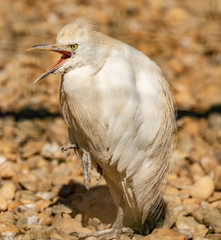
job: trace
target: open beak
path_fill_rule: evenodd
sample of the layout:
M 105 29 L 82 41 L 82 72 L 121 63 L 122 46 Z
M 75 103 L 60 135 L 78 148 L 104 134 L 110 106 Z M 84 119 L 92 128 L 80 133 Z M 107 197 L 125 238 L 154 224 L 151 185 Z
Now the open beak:
M 61 54 L 63 54 L 62 55 L 58 62 L 50 68 L 47 72 L 43 74 L 38 78 L 33 82 L 35 83 L 40 80 L 44 78 L 50 74 L 54 72 L 58 69 L 64 64 L 65 60 L 71 57 L 72 55 L 72 53 L 66 50 L 66 46 L 55 45 L 51 45 L 47 44 L 48 45 L 36 45 L 26 50 L 29 51 L 37 50 L 52 51 L 57 52 Z

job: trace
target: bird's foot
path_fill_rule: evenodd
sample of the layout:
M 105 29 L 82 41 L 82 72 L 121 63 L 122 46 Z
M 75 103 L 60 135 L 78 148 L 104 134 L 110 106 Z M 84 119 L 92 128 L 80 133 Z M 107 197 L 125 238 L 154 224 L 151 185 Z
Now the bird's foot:
M 128 228 L 123 228 L 119 229 L 115 228 L 112 228 L 108 229 L 102 230 L 92 233 L 85 233 L 77 232 L 73 232 L 70 234 L 79 238 L 77 239 L 85 239 L 89 237 L 96 237 L 97 239 L 104 240 L 108 240 L 113 239 L 120 240 L 120 238 L 121 234 L 125 233 L 131 236 L 135 233 L 134 232 L 132 229 Z
M 63 152 L 64 152 L 71 149 L 78 149 L 78 148 L 77 144 L 68 144 L 64 146 L 61 148 L 62 153 Z

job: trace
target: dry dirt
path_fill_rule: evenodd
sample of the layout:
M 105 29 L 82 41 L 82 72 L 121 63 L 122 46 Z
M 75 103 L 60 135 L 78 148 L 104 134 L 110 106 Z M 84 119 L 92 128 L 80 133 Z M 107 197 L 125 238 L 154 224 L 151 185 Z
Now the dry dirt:
M 122 235 L 121 239 L 174 240 L 192 239 L 197 240 L 208 239 L 221 240 L 221 69 L 221 5 L 219 0 L 197 0 L 193 1 L 159 0 L 154 1 L 142 0 L 133 1 L 101 0 L 57 0 L 39 1 L 25 0 L 21 1 L 1 0 L 0 12 L 0 134 L 0 239 L 6 240 L 77 239 L 69 234 L 74 231 L 91 232 L 110 227 L 115 218 L 116 210 L 104 180 L 96 181 L 98 175 L 94 171 L 90 191 L 86 190 L 83 184 L 81 161 L 71 152 L 62 153 L 59 148 L 67 142 L 67 129 L 59 111 L 59 76 L 50 75 L 37 85 L 32 82 L 60 58 L 55 54 L 35 53 L 31 54 L 26 52 L 29 47 L 41 43 L 54 43 L 58 32 L 61 27 L 79 17 L 88 17 L 96 22 L 100 31 L 127 43 L 140 50 L 160 65 L 173 91 L 178 111 L 178 120 L 177 146 L 173 153 L 171 172 L 168 178 L 168 183 L 164 198 L 166 203 L 166 221 L 147 236 L 136 235 L 132 236 Z

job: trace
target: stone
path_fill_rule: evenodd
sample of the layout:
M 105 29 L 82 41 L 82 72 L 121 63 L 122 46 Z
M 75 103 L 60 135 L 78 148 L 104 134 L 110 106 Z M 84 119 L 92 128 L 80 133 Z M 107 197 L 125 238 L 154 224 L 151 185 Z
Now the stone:
M 213 202 L 220 200 L 221 200 L 221 192 L 215 191 L 217 192 L 213 192 L 215 193 L 208 199 L 208 202 L 212 203 Z
M 204 207 L 199 207 L 197 210 L 192 213 L 196 220 L 201 223 L 206 225 L 213 226 L 217 227 L 221 229 L 221 215 L 219 210 L 214 208 Z
M 91 231 L 87 228 L 82 227 L 82 223 L 77 221 L 74 219 L 70 217 L 72 216 L 65 214 L 64 213 L 62 217 L 61 214 L 56 214 L 52 222 L 52 226 L 59 230 L 61 230 L 65 232 L 66 233 L 70 233 L 75 231 L 84 232 L 89 232 Z
M 54 192 L 48 191 L 50 192 L 37 192 L 35 196 L 40 198 L 44 200 L 49 200 L 53 199 L 56 195 Z
M 7 209 L 7 202 L 3 195 L 0 193 L 0 211 L 3 211 Z
M 34 155 L 40 152 L 43 146 L 43 142 L 30 141 L 23 147 L 22 152 L 23 152 L 22 155 L 23 158 L 29 158 L 29 157 Z
M 212 240 L 220 240 L 221 238 L 221 234 L 210 234 L 206 236 L 207 238 L 205 239 Z
M 0 233 L 4 240 L 5 239 L 14 239 L 12 238 L 16 235 L 15 234 L 19 232 L 19 229 L 14 225 L 13 224 L 6 221 L 2 222 L 0 222 Z
M 13 199 L 15 195 L 16 187 L 14 183 L 10 181 L 6 181 L 8 182 L 3 183 L 3 185 L 0 189 L 0 193 L 3 195 L 6 200 L 11 200 Z
M 49 239 L 50 233 L 52 230 L 52 228 L 51 227 L 35 225 L 31 225 L 33 226 L 30 226 L 30 231 L 31 239 L 36 240 L 41 240 L 39 239 L 44 240 Z
M 19 219 L 18 217 L 17 226 L 19 229 L 23 229 L 32 228 L 34 226 L 39 226 L 38 215 L 34 210 L 27 209 L 27 210 L 20 213 L 18 213 Z
M 18 197 L 19 201 L 24 204 L 28 204 L 33 203 L 37 201 L 37 197 L 30 191 L 24 190 L 23 191 L 19 191 L 18 194 L 18 196 L 16 192 L 16 194 Z
M 26 174 L 20 174 L 18 178 L 19 183 L 27 190 L 34 192 L 37 191 L 38 187 L 38 184 L 39 180 L 34 174 L 28 173 L 24 173 Z
M 166 23 L 173 26 L 178 26 L 178 25 L 183 23 L 187 19 L 189 15 L 187 11 L 183 8 L 177 7 L 171 7 L 167 12 L 165 18 Z
M 65 240 L 72 240 L 72 237 L 68 234 L 61 230 L 57 230 L 53 229 L 50 233 L 50 239 Z
M 52 203 L 50 200 L 40 200 L 36 202 L 36 208 L 37 210 L 36 211 L 44 212 L 45 209 L 49 207 Z
M 180 191 L 180 195 L 181 199 L 188 199 L 190 196 L 190 189 L 183 189 Z
M 2 162 L 4 163 L 0 164 L 0 177 L 5 178 L 10 178 L 14 176 L 18 173 L 18 168 L 16 164 L 12 162 L 6 161 L 7 162 Z
M 52 221 L 52 217 L 51 217 L 44 213 L 40 213 L 38 216 L 39 220 L 39 224 L 42 225 L 47 226 L 51 225 Z
M 190 178 L 188 177 L 181 177 L 171 182 L 171 185 L 178 189 L 189 189 L 192 184 L 192 182 Z
M 54 143 L 45 143 L 42 148 L 41 152 L 41 156 L 42 155 L 47 158 L 51 158 L 56 157 L 54 156 L 58 154 L 60 156 L 62 154 L 58 145 Z
M 205 176 L 201 178 L 192 186 L 192 188 L 190 192 L 191 196 L 194 197 L 203 199 L 207 199 L 211 196 L 213 192 L 215 187 L 214 184 L 213 180 L 209 177 L 207 176 Z
M 195 205 L 199 206 L 201 203 L 202 202 L 201 199 L 197 198 L 186 198 L 188 199 L 184 199 L 183 202 L 184 205 Z
M 198 162 L 194 162 L 196 163 L 192 164 L 190 169 L 191 171 L 191 173 L 193 177 L 194 181 L 196 181 L 202 177 L 203 175 L 204 177 L 204 172 L 202 168 Z
M 189 216 L 185 217 L 186 216 L 181 216 L 177 218 L 176 222 L 176 226 L 178 229 L 190 231 L 192 233 L 196 232 L 203 236 L 203 237 L 207 234 L 208 230 L 203 224 L 200 224 L 196 221 L 195 221 L 193 217 Z
M 179 196 L 179 190 L 178 190 L 175 188 L 171 186 L 167 186 L 165 191 L 165 195 Z
M 3 211 L 5 212 L 1 212 L 0 215 L 0 222 L 4 222 L 6 221 L 12 224 L 15 224 L 16 222 L 16 217 L 12 211 Z
M 217 160 L 212 156 L 206 155 L 208 156 L 203 156 L 200 161 L 200 163 L 202 167 L 206 174 L 210 174 L 209 173 L 214 171 L 217 167 L 218 163 L 217 165 Z
M 143 240 L 144 238 L 145 237 L 139 234 L 134 234 L 132 238 L 132 240 Z
M 216 167 L 215 172 L 215 189 L 217 190 L 221 190 L 221 165 L 220 165 Z
M 60 205 L 54 205 L 51 210 L 53 214 L 70 213 L 72 213 L 72 209 L 71 208 L 66 206 L 62 204 L 58 204 Z
M 13 211 L 15 211 L 13 210 L 22 204 L 20 201 L 12 201 L 8 203 L 8 211 L 11 211 L 9 212 Z
M 186 240 L 186 239 L 185 235 L 182 234 L 170 229 L 155 229 L 153 233 L 143 238 L 143 240 Z

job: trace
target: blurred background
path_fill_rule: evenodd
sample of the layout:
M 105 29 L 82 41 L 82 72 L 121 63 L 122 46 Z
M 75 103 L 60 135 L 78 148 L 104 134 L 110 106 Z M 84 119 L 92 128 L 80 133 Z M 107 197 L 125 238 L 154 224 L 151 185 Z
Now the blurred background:
M 64 26 L 79 17 L 86 17 L 96 22 L 98 30 L 131 45 L 141 51 L 157 63 L 162 69 L 172 89 L 178 112 L 178 126 L 177 145 L 172 157 L 172 167 L 165 196 L 170 217 L 165 226 L 185 235 L 186 239 L 195 239 L 199 236 L 205 239 L 221 239 L 221 120 L 221 0 L 122 0 L 49 0 L 45 1 L 35 0 L 0 0 L 0 167 L 0 222 L 11 234 L 23 236 L 25 240 L 43 238 L 70 239 L 69 232 L 78 230 L 91 231 L 110 226 L 114 219 L 114 205 L 103 180 L 98 183 L 94 181 L 95 187 L 86 192 L 83 183 L 81 164 L 73 153 L 61 153 L 60 148 L 67 140 L 67 130 L 59 111 L 59 95 L 60 77 L 52 75 L 34 85 L 33 81 L 61 57 L 55 53 L 25 52 L 30 47 L 37 44 L 55 43 L 58 31 Z M 168 231 L 167 236 L 173 233 Z M 174 236 L 170 239 L 179 239 Z
M 97 23 L 97 28 L 104 33 L 127 43 L 140 50 L 160 65 L 173 89 L 176 102 L 179 110 L 191 110 L 203 112 L 221 103 L 221 43 L 221 5 L 219 0 L 170 0 L 166 1 L 160 0 L 151 1 L 145 0 L 132 1 L 100 0 L 93 1 L 85 0 L 52 0 L 43 2 L 39 0 L 34 1 L 28 0 L 17 1 L 15 0 L 1 1 L 0 17 L 0 29 L 1 33 L 0 46 L 1 55 L 0 60 L 0 85 L 1 89 L 0 100 L 0 111 L 5 112 L 17 112 L 26 107 L 37 109 L 44 107 L 50 112 L 59 113 L 58 98 L 59 79 L 52 75 L 37 85 L 32 84 L 34 79 L 60 58 L 57 54 L 33 53 L 27 53 L 26 49 L 33 45 L 44 43 L 54 43 L 58 32 L 64 25 L 73 21 L 78 17 L 88 17 Z

